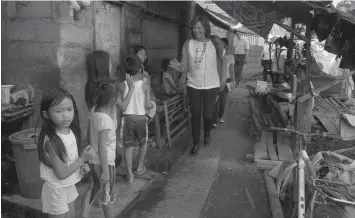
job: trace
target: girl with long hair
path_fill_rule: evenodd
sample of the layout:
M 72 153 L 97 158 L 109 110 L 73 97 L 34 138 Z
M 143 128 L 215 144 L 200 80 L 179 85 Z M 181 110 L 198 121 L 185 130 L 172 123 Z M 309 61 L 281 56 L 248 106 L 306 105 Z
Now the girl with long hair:
M 41 103 L 41 117 L 43 120 L 40 134 L 38 142 L 38 149 L 40 164 L 40 176 L 45 181 L 42 188 L 42 211 L 52 217 L 75 217 L 75 201 L 78 196 L 75 184 L 81 180 L 80 169 L 86 161 L 91 160 L 95 154 L 89 145 L 83 152 L 79 158 L 78 151 L 78 145 L 81 140 L 78 113 L 76 105 L 73 96 L 62 88 L 48 90 L 43 97 Z

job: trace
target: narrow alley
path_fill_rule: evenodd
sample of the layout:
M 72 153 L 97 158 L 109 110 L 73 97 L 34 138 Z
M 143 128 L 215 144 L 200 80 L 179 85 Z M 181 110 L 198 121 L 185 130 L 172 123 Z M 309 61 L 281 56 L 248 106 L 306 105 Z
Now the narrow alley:
M 183 218 L 213 218 L 217 217 L 224 218 L 240 217 L 247 218 L 266 218 L 271 217 L 264 181 L 260 172 L 252 165 L 245 161 L 245 154 L 253 151 L 253 138 L 249 136 L 247 132 L 249 107 L 247 98 L 249 94 L 248 90 L 243 88 L 238 88 L 229 94 L 229 99 L 227 103 L 226 122 L 213 131 L 212 142 L 209 147 L 202 147 L 198 156 L 191 157 L 188 150 L 177 162 L 175 166 L 167 177 L 165 187 L 161 190 L 154 190 L 150 192 L 144 201 L 140 202 L 132 212 L 126 217 L 135 218 L 161 218 L 166 217 Z

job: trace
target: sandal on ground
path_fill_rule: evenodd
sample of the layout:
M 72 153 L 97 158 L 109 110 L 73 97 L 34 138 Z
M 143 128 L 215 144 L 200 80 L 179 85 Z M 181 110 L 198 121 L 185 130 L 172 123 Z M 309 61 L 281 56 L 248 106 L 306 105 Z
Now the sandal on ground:
M 147 167 L 143 166 L 143 170 L 142 171 L 138 171 L 137 168 L 133 173 L 136 175 L 140 175 L 145 173 L 146 172 L 146 168 Z

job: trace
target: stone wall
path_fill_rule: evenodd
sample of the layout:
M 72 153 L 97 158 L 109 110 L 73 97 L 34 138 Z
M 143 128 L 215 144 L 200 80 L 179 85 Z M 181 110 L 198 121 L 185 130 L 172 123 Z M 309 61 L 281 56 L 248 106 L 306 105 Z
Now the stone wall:
M 120 26 L 121 6 L 114 4 L 99 2 L 93 2 L 93 4 L 84 10 L 78 13 L 79 19 L 75 20 L 70 13 L 70 6 L 69 2 L 2 2 L 3 17 L 2 48 L 2 84 L 11 84 L 30 83 L 38 90 L 42 90 L 54 87 L 62 86 L 72 93 L 78 106 L 80 121 L 84 138 L 86 135 L 86 131 L 88 124 L 88 110 L 85 103 L 84 90 L 87 77 L 85 67 L 85 58 L 88 53 L 94 49 L 103 49 L 109 52 L 112 57 L 112 62 L 115 67 L 120 61 L 120 45 L 121 35 Z M 39 106 L 37 103 L 36 108 L 35 119 L 38 119 L 39 113 Z
M 82 130 L 85 139 L 88 123 L 88 110 L 85 103 L 84 90 L 87 78 L 85 67 L 85 60 L 86 54 L 95 49 L 107 50 L 111 56 L 113 68 L 122 63 L 122 59 L 127 53 L 129 46 L 134 43 L 140 43 L 147 47 L 149 62 L 149 70 L 153 72 L 160 72 L 160 63 L 162 58 L 170 58 L 179 56 L 186 28 L 186 21 L 189 2 L 128 2 L 124 3 L 114 2 L 113 3 L 93 1 L 91 5 L 77 14 L 79 19 L 75 20 L 70 13 L 70 3 L 65 1 L 15 2 L 2 2 L 2 42 L 2 84 L 12 84 L 29 83 L 33 85 L 38 93 L 49 88 L 63 86 L 73 94 L 79 110 Z M 37 121 L 39 114 L 39 102 L 37 103 L 34 117 Z
M 2 79 L 2 84 L 10 84 L 29 83 L 38 88 L 48 88 L 59 85 L 60 77 L 60 69 L 56 62 L 56 51 L 60 41 L 59 26 L 55 18 L 55 14 L 52 9 L 52 2 L 5 2 L 1 1 L 2 9 L 2 71 L 1 75 Z

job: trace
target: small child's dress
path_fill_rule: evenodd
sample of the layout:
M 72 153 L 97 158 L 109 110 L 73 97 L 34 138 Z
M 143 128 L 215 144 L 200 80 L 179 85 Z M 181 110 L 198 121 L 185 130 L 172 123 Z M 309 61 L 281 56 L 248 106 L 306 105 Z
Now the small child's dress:
M 80 169 L 65 179 L 59 180 L 56 176 L 52 168 L 40 162 L 40 177 L 45 181 L 42 188 L 42 212 L 53 215 L 58 215 L 63 214 L 68 212 L 69 210 L 68 204 L 74 201 L 79 195 L 76 188 L 75 184 L 81 180 L 80 173 Z M 72 164 L 79 158 L 78 153 L 77 144 L 75 136 L 70 129 L 70 133 L 66 135 L 64 134 L 56 133 L 63 143 L 66 149 L 67 153 L 67 166 Z M 50 163 L 50 157 L 47 149 L 45 147 L 45 158 L 49 158 L 48 159 Z M 45 146 L 45 143 L 50 139 L 45 135 L 44 144 L 41 146 Z

